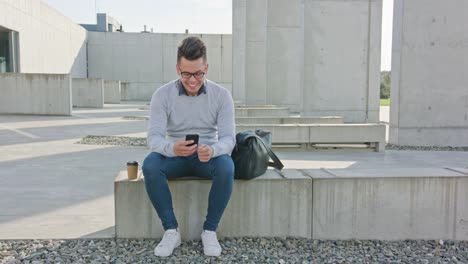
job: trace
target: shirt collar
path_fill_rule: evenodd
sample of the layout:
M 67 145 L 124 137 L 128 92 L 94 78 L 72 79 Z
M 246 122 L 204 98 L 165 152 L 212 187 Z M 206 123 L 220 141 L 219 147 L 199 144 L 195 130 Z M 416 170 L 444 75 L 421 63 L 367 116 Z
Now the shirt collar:
M 179 78 L 179 80 L 177 82 L 177 87 L 179 91 L 179 96 L 182 95 L 184 95 L 189 96 L 184 87 L 182 83 Z M 202 85 L 197 94 L 197 96 L 203 93 L 206 94 L 206 88 L 205 81 Z

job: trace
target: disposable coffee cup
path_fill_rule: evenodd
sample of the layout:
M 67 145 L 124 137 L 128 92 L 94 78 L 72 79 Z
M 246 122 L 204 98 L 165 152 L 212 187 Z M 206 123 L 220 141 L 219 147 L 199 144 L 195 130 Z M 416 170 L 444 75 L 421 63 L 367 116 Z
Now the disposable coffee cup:
M 128 178 L 129 180 L 133 180 L 137 179 L 138 171 L 138 162 L 136 161 L 128 161 L 127 164 L 127 172 Z

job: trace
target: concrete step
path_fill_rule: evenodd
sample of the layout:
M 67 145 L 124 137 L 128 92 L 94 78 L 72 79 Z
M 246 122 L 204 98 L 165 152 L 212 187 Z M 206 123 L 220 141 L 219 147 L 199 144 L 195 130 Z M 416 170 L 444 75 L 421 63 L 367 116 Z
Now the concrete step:
M 253 125 L 260 124 L 343 124 L 343 118 L 336 116 L 330 116 L 328 117 L 236 117 L 235 122 L 240 125 L 245 124 L 255 124 Z M 122 119 L 131 120 L 148 120 L 150 116 L 123 116 Z
M 320 144 L 365 144 L 376 149 L 376 151 L 384 151 L 385 147 L 385 125 L 381 124 L 281 124 L 277 125 L 263 124 L 252 125 L 242 124 L 238 124 L 236 127 L 236 132 L 252 130 L 260 128 L 273 133 L 273 144 L 301 144 L 310 145 L 319 143 Z
M 350 169 L 306 170 L 302 172 L 312 176 L 313 180 L 313 239 L 403 240 L 408 239 L 447 240 L 468 240 L 468 192 L 468 168 L 387 168 L 383 167 L 370 169 Z
M 230 202 L 226 209 L 217 231 L 222 236 L 236 237 L 243 236 L 276 237 L 292 236 L 310 238 L 311 234 L 312 200 L 312 179 L 296 171 L 284 172 L 288 175 L 288 179 L 284 179 L 280 174 L 270 170 L 266 175 L 250 181 L 236 180 Z M 127 171 L 122 171 L 116 179 L 114 183 L 116 237 L 121 238 L 154 238 L 161 237 L 164 233 L 161 223 L 147 196 L 143 180 L 127 180 Z M 207 210 L 207 204 L 211 181 L 201 179 L 186 179 L 170 180 L 169 184 L 172 194 L 175 215 L 177 216 L 182 239 L 187 240 L 199 240 Z
M 312 124 L 316 123 L 325 124 L 343 124 L 343 118 L 338 116 L 324 116 L 322 117 L 236 117 L 236 124 Z
M 250 181 L 236 180 L 232 196 L 218 229 L 218 237 L 241 237 L 245 236 L 262 237 L 294 236 L 318 239 L 349 239 L 394 240 L 416 239 L 439 240 L 468 240 L 468 234 L 468 184 L 468 168 L 397 168 L 383 167 L 368 169 L 354 169 L 350 168 L 338 169 L 283 170 L 284 179 L 277 171 L 268 170 L 266 174 Z M 121 238 L 160 238 L 163 234 L 161 223 L 146 194 L 143 179 L 128 181 L 126 171 L 122 171 L 114 181 L 115 213 L 116 237 Z M 169 181 L 175 211 L 183 239 L 193 239 L 198 240 L 206 214 L 208 195 L 211 184 L 210 180 L 189 178 Z
M 279 106 L 275 105 L 235 105 L 236 108 L 279 108 Z
M 273 107 L 269 108 L 261 107 L 243 107 L 241 108 L 235 108 L 235 113 L 236 117 L 287 117 L 290 115 L 289 108 L 279 107 Z

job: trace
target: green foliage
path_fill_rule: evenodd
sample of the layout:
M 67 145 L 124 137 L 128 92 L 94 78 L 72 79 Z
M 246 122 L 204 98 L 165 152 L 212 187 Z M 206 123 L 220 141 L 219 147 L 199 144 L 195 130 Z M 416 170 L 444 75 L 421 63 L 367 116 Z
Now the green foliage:
M 390 99 L 380 99 L 380 106 L 389 106 L 390 104 Z
M 391 77 L 391 72 L 389 71 L 382 71 L 381 74 L 380 94 L 380 96 L 381 99 L 386 99 L 390 98 Z

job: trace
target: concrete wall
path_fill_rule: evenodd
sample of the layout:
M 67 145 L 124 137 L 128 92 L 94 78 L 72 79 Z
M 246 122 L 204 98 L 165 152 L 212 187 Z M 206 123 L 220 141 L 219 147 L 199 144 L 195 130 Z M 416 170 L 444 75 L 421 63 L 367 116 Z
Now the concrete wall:
M 465 190 L 468 186 L 468 178 L 464 174 L 455 173 L 451 176 L 441 177 L 385 177 L 392 173 L 388 170 L 380 172 L 379 176 L 367 177 L 363 174 L 351 176 L 339 176 L 328 179 L 314 179 L 313 186 L 313 239 L 355 239 L 364 240 L 371 239 L 376 240 L 433 239 L 466 240 L 468 236 L 467 226 L 468 208 L 468 195 Z M 418 168 L 414 170 L 420 173 L 425 169 Z M 338 170 L 331 170 L 332 175 Z M 440 169 L 445 175 L 451 172 L 444 172 Z M 346 174 L 345 169 L 340 172 Z
M 219 225 L 217 232 L 219 237 L 242 237 L 246 236 L 269 237 L 284 237 L 289 236 L 311 238 L 312 206 L 312 179 L 294 170 L 287 170 L 283 172 L 288 179 L 284 179 L 276 172 L 269 169 L 265 175 L 250 181 L 235 180 L 232 196 Z M 120 173 L 114 184 L 116 236 L 120 238 L 160 238 L 164 233 L 161 222 L 149 200 L 142 180 L 128 181 L 126 171 Z M 212 181 L 199 179 L 189 180 L 170 180 L 169 185 L 172 193 L 174 212 L 177 218 L 183 240 L 199 240 L 207 210 L 207 200 Z
M 121 82 L 119 81 L 113 81 L 105 80 L 104 83 L 104 103 L 120 104 L 121 98 Z
M 101 79 L 87 79 L 77 78 L 72 80 L 72 102 L 74 107 L 103 108 L 104 104 L 104 81 Z
M 150 100 L 153 92 L 164 84 L 178 78 L 175 68 L 177 55 L 177 46 L 184 38 L 193 35 L 179 34 L 125 33 L 113 33 L 89 32 L 88 50 L 89 54 L 89 76 L 93 78 L 102 78 L 108 80 L 121 80 L 128 83 L 123 100 Z M 204 34 L 198 36 L 204 41 L 207 47 L 209 70 L 207 78 L 218 83 L 231 90 L 232 86 L 232 35 Z
M 292 111 L 312 116 L 327 115 L 342 115 L 347 122 L 378 122 L 380 75 L 380 51 L 382 0 L 341 1 L 333 0 L 323 0 L 319 1 L 307 0 L 282 1 L 278 0 L 233 0 L 233 55 L 234 83 L 233 92 L 234 100 L 252 104 L 273 104 L 290 107 Z
M 246 28 L 247 0 L 232 0 L 233 7 L 232 8 L 233 12 L 232 21 L 232 36 L 233 34 L 232 43 L 232 47 L 234 56 L 232 56 L 232 95 L 234 99 L 242 104 L 246 104 L 246 91 L 245 86 L 246 66 L 245 62 L 246 58 L 246 36 L 247 30 Z
M 380 74 L 382 0 L 349 1 L 345 0 L 337 1 L 333 0 L 313 1 L 305 1 L 305 32 L 304 69 L 304 94 L 303 98 L 304 112 L 312 115 L 316 114 L 327 115 L 343 115 L 346 121 L 357 122 L 377 122 L 379 118 Z
M 0 0 L 0 26 L 19 32 L 19 42 L 20 72 L 25 73 L 53 73 L 66 74 L 70 73 L 72 77 L 86 77 L 86 30 L 40 0 L 17 1 L 5 0 Z
M 243 237 L 296 236 L 317 239 L 347 239 L 396 240 L 415 239 L 438 240 L 468 240 L 468 234 L 468 183 L 468 168 L 391 168 L 379 169 L 350 167 L 341 169 L 325 169 L 283 170 L 284 179 L 271 169 L 266 174 L 253 180 L 247 181 L 236 180 L 233 193 L 218 230 L 218 235 L 222 237 Z M 114 183 L 116 236 L 120 238 L 157 238 L 163 235 L 161 223 L 145 192 L 143 180 L 127 180 L 127 175 L 125 170 L 119 174 Z M 169 181 L 174 207 L 183 239 L 198 239 L 205 218 L 210 181 L 197 179 L 178 179 Z
M 0 75 L 0 114 L 23 114 L 46 115 L 71 115 L 72 108 L 71 97 L 71 80 L 69 75 L 47 74 L 30 74 L 4 73 Z
M 392 64 L 392 76 L 389 142 L 394 144 L 430 146 L 468 146 L 468 27 L 468 3 L 464 0 L 439 1 L 433 0 L 415 0 L 409 1 L 395 0 L 394 5 L 393 51 Z

